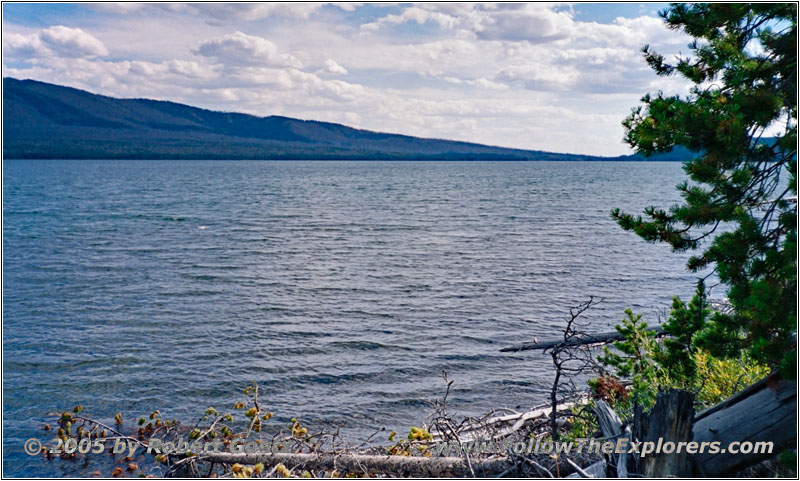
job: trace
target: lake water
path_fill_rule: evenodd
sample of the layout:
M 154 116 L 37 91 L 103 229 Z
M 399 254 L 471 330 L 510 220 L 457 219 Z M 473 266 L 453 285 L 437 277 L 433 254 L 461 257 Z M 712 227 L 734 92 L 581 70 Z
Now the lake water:
M 60 476 L 89 468 L 62 461 L 49 462 L 23 454 L 22 440 L 39 435 L 47 414 L 81 404 L 93 414 L 110 420 L 118 410 L 130 419 L 158 408 L 166 415 L 191 422 L 209 406 L 229 410 L 251 380 L 261 384 L 261 403 L 275 412 L 278 423 L 298 415 L 315 427 L 340 427 L 355 442 L 382 426 L 405 433 L 432 411 L 427 402 L 444 394 L 443 369 L 454 383 L 448 405 L 458 414 L 475 415 L 494 407 L 527 407 L 542 402 L 551 382 L 549 357 L 533 352 L 504 355 L 499 349 L 525 340 L 557 336 L 568 308 L 595 294 L 606 301 L 586 316 L 589 331 L 609 331 L 629 306 L 653 322 L 674 294 L 690 295 L 696 276 L 684 271 L 685 257 L 621 230 L 608 215 L 614 206 L 638 213 L 647 205 L 667 206 L 679 200 L 674 186 L 685 176 L 679 163 L 465 162 L 4 161 L 3 172 L 3 271 L 4 475 Z

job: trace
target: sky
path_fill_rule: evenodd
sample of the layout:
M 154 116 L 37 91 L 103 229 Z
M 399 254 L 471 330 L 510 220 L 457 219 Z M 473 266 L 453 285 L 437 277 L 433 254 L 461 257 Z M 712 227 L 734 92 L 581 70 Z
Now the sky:
M 686 94 L 690 85 L 677 78 L 657 77 L 645 64 L 640 50 L 646 43 L 669 58 L 686 51 L 690 38 L 666 28 L 657 13 L 668 5 L 659 3 L 576 4 L 554 3 L 338 3 L 183 3 L 111 4 L 87 3 L 4 3 L 2 13 L 2 76 L 36 79 L 117 97 L 169 100 L 210 109 L 328 121 L 370 130 L 474 142 L 509 147 L 597 155 L 617 155 L 631 153 L 623 138 L 622 120 L 647 92 Z

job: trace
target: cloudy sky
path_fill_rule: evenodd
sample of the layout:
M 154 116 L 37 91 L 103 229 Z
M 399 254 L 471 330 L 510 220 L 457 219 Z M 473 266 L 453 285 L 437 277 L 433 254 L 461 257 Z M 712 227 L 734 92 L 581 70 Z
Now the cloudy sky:
M 628 153 L 620 123 L 644 92 L 662 90 L 668 93 L 685 93 L 688 86 L 677 79 L 657 78 L 642 61 L 640 48 L 647 43 L 668 56 L 687 51 L 688 38 L 665 28 L 656 13 L 666 4 L 453 4 L 320 4 L 208 4 L 3 4 L 2 75 L 58 83 L 117 97 L 144 97 L 176 101 L 211 109 L 332 121 L 366 129 L 551 151 L 611 155 Z

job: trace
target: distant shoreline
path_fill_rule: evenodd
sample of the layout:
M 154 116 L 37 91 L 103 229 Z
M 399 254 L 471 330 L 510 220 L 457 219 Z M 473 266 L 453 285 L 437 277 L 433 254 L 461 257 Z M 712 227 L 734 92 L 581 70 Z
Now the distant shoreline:
M 534 159 L 470 159 L 448 158 L 444 159 L 396 158 L 389 159 L 369 158 L 189 158 L 179 157 L 171 158 L 131 157 L 127 158 L 119 157 L 60 157 L 4 157 L 3 161 L 48 160 L 91 161 L 181 161 L 210 161 L 243 162 L 253 161 L 264 162 L 395 162 L 527 162 L 531 163 L 542 162 L 566 163 L 573 162 L 601 163 L 610 162 L 665 163 L 683 162 L 681 160 L 669 160 L 638 158 L 629 158 L 624 157 L 603 159 L 570 159 L 560 160 L 544 159 L 540 160 Z
M 603 156 L 562 153 L 501 147 L 460 141 L 418 137 L 359 129 L 340 124 L 275 116 L 257 117 L 249 114 L 213 111 L 172 102 L 143 99 L 118 99 L 68 87 L 31 80 L 21 80 L 5 77 L 3 84 L 3 159 L 86 159 L 145 160 L 367 160 L 390 161 L 627 161 L 687 160 L 690 153 L 678 150 L 648 158 L 637 155 Z

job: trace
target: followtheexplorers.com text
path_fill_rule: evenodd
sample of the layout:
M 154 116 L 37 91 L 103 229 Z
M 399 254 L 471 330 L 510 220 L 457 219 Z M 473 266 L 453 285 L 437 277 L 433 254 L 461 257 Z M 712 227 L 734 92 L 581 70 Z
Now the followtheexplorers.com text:
M 614 441 L 591 438 L 580 438 L 573 441 L 554 442 L 535 438 L 528 441 L 505 441 L 501 442 L 479 441 L 459 443 L 449 442 L 431 442 L 426 449 L 419 451 L 420 455 L 447 456 L 459 455 L 464 452 L 471 454 L 481 454 L 506 453 L 510 450 L 516 454 L 633 454 L 643 458 L 649 455 L 678 453 L 699 454 L 772 454 L 774 446 L 771 441 L 743 442 L 737 441 L 724 445 L 720 442 L 677 442 L 660 439 L 656 441 L 633 441 L 627 438 L 620 438 Z M 138 452 L 144 451 L 154 454 L 204 454 L 225 452 L 250 454 L 259 453 L 287 453 L 292 451 L 284 444 L 255 441 L 233 440 L 228 445 L 220 441 L 206 442 L 198 440 L 190 441 L 182 438 L 172 441 L 152 438 L 145 443 L 132 442 L 121 438 L 95 439 L 83 438 L 80 442 L 70 438 L 65 442 L 60 439 L 49 451 L 53 454 L 67 453 L 100 454 L 111 448 L 113 453 L 124 453 L 131 457 Z M 40 453 L 43 444 L 34 437 L 25 442 L 25 451 L 33 456 Z

